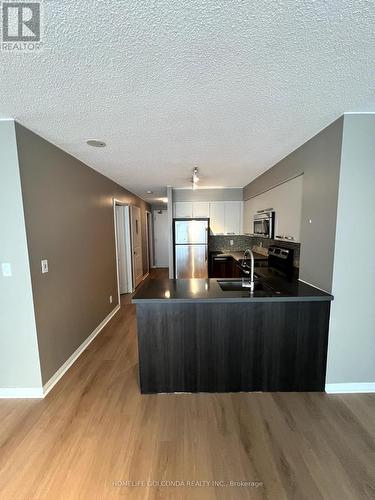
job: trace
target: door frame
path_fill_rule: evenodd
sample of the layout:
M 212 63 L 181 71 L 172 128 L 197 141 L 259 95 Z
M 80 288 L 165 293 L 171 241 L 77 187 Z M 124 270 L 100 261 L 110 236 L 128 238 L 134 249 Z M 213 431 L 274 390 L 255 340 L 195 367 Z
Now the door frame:
M 142 234 L 143 221 L 142 220 L 142 209 L 136 205 L 130 204 L 129 207 L 130 234 L 131 242 L 131 252 L 132 258 L 131 262 L 132 266 L 133 286 L 133 293 L 141 283 L 149 274 L 148 271 L 145 275 L 143 272 L 143 254 L 144 244 Z M 138 284 L 136 284 L 135 263 L 134 255 L 133 234 L 134 236 L 133 229 L 133 209 L 138 209 L 140 214 L 139 219 L 139 229 L 141 240 L 141 244 L 142 266 L 142 276 Z
M 152 212 L 147 210 L 145 212 L 145 220 L 146 242 L 146 247 L 147 253 L 146 251 L 147 259 L 147 271 L 145 277 L 149 276 L 150 270 L 153 266 L 154 268 L 153 248 L 152 233 L 153 235 L 152 216 Z
M 120 199 L 113 198 L 113 209 L 114 225 L 115 247 L 116 273 L 117 281 L 118 303 L 120 306 L 121 302 L 119 271 L 118 260 L 117 232 L 116 206 L 121 206 L 125 207 L 125 227 L 124 231 L 125 239 L 126 271 L 127 277 L 128 290 L 128 294 L 134 292 L 133 262 L 132 247 L 131 235 L 130 226 L 130 205 L 121 201 Z

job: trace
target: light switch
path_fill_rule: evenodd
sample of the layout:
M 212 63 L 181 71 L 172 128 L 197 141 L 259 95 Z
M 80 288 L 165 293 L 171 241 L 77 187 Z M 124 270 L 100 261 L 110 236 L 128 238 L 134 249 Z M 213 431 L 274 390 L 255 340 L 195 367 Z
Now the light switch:
M 233 246 L 234 244 L 234 240 L 231 239 L 230 242 L 230 246 Z
M 43 274 L 46 273 L 48 273 L 48 260 L 41 260 L 41 270 Z
M 10 263 L 2 263 L 2 273 L 4 277 L 10 277 L 12 276 L 12 272 L 11 265 Z

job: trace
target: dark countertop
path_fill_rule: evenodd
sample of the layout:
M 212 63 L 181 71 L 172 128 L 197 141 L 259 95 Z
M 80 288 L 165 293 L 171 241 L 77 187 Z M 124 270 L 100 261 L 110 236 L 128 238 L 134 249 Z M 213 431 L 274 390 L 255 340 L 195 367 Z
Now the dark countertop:
M 231 257 L 237 261 L 238 261 L 243 258 L 244 252 L 236 251 L 232 251 L 234 252 L 212 252 L 210 253 L 214 256 L 225 257 Z M 257 261 L 265 261 L 269 260 L 267 255 L 263 255 L 259 253 L 255 252 L 253 252 L 254 258 Z
M 145 282 L 135 294 L 132 300 L 133 303 L 184 303 L 189 302 L 193 303 L 226 302 L 275 302 L 308 301 L 329 301 L 333 299 L 332 295 L 292 278 L 288 279 L 279 275 L 269 268 L 256 268 L 255 273 L 259 280 L 271 286 L 274 290 L 256 291 L 251 295 L 249 289 L 237 291 L 223 291 L 220 287 L 217 279 L 186 279 L 172 280 L 168 279 L 160 280 L 151 279 Z M 233 281 L 233 279 L 222 279 L 218 281 Z

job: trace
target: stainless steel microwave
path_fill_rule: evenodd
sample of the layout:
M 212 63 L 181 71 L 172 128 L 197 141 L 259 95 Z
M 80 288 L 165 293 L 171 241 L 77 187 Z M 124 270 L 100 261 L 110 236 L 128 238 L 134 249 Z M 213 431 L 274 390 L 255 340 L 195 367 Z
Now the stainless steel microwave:
M 258 212 L 254 215 L 253 226 L 253 232 L 254 236 L 257 236 L 265 238 L 270 238 L 270 239 L 274 238 L 275 213 L 274 211 L 270 210 L 263 210 Z

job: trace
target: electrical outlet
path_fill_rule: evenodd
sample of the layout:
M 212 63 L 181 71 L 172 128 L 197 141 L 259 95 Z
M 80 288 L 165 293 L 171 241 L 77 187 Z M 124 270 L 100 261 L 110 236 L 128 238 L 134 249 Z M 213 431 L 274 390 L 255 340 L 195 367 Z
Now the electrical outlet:
M 10 263 L 2 263 L 2 273 L 4 277 L 10 277 L 12 276 L 12 272 L 11 265 Z
M 113 298 L 111 294 L 109 298 L 109 303 L 112 304 L 113 300 Z
M 231 239 L 230 242 L 230 246 L 233 246 L 234 244 L 234 240 Z
M 41 260 L 41 270 L 42 274 L 47 273 L 48 273 L 48 260 L 44 259 L 46 260 Z

